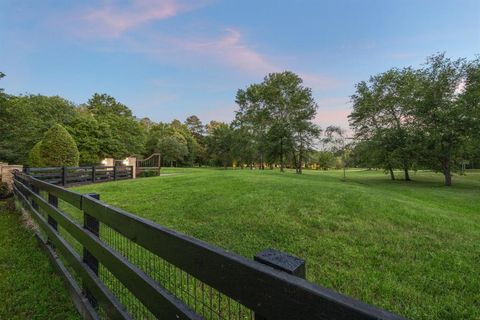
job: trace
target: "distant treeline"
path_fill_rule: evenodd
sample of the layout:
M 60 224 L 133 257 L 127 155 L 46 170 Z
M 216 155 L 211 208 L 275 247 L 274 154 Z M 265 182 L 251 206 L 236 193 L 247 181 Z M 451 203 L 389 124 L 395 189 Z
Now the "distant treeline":
M 156 123 L 147 118 L 137 119 L 129 108 L 107 94 L 95 94 L 86 103 L 77 105 L 58 96 L 50 97 L 39 95 L 9 95 L 0 89 L 0 161 L 28 164 L 29 153 L 55 123 L 62 125 L 74 139 L 79 152 L 79 163 L 83 165 L 97 164 L 105 157 L 121 159 L 131 155 L 142 157 L 157 152 L 161 154 L 163 165 L 192 166 L 230 166 L 295 168 L 299 174 L 305 166 L 323 169 L 348 167 L 384 168 L 394 180 L 394 170 L 403 169 L 405 179 L 409 181 L 409 170 L 433 169 L 444 173 L 446 185 L 451 184 L 451 171 L 480 164 L 480 60 L 449 59 L 442 53 L 429 58 L 420 69 L 406 68 L 389 70 L 357 84 L 355 93 L 352 97 L 353 110 L 349 117 L 353 134 L 347 137 L 346 130 L 332 125 L 323 131 L 313 121 L 318 110 L 310 89 L 304 86 L 301 78 L 291 72 L 273 73 L 266 76 L 262 82 L 237 91 L 236 97 L 237 109 L 234 120 L 230 123 L 214 121 L 204 124 L 194 114 L 183 121 L 175 120 L 170 123 Z

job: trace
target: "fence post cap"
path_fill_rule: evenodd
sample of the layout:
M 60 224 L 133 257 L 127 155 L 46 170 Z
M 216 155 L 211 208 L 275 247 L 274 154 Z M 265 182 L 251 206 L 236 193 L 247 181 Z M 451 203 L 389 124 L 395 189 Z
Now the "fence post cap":
M 100 194 L 96 193 L 89 193 L 85 194 L 85 195 L 93 198 L 97 200 L 100 200 Z
M 268 248 L 259 253 L 254 256 L 254 260 L 263 264 L 270 266 L 274 268 L 305 279 L 305 260 L 299 258 L 280 251 L 274 249 Z

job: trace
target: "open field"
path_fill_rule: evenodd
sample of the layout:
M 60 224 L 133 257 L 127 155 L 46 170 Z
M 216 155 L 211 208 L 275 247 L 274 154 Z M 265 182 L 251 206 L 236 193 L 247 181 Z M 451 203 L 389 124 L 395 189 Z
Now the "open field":
M 49 260 L 38 245 L 32 231 L 26 229 L 23 225 L 19 214 L 13 213 L 6 209 L 5 202 L 0 201 L 0 319 L 80 319 L 80 318 L 60 277 L 55 274 Z
M 480 172 L 470 172 L 464 177 L 454 177 L 454 187 L 443 187 L 441 175 L 428 172 L 420 172 L 413 175 L 414 182 L 390 181 L 381 171 L 348 171 L 346 182 L 341 181 L 341 171 L 306 171 L 304 175 L 254 170 L 174 169 L 161 171 L 175 174 L 151 178 L 83 186 L 74 189 L 84 192 L 99 192 L 102 200 L 176 230 L 220 246 L 236 253 L 249 257 L 267 247 L 275 248 L 306 259 L 308 280 L 413 319 L 480 319 Z

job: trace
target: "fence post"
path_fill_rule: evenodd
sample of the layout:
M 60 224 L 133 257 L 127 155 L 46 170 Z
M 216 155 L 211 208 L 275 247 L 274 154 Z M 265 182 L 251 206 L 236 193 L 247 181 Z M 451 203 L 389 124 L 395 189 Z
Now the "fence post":
M 39 209 L 39 207 L 37 203 L 35 202 L 34 197 L 32 197 L 31 202 L 32 207 L 36 210 L 38 211 Z M 39 188 L 31 184 L 30 187 L 33 193 L 39 194 Z
M 113 170 L 114 176 L 114 180 L 117 180 L 117 167 L 115 164 Z
M 67 173 L 66 168 L 64 165 L 62 168 L 62 186 L 66 186 L 67 178 Z
M 48 203 L 57 208 L 58 208 L 58 197 L 50 193 L 48 193 Z M 48 216 L 48 222 L 54 229 L 58 231 L 58 228 L 57 221 L 54 219 L 49 215 Z
M 279 251 L 272 249 L 266 249 L 259 253 L 254 256 L 254 260 L 258 262 L 298 277 L 305 279 L 306 268 L 305 267 L 305 260 L 301 259 Z M 255 320 L 267 320 L 267 318 L 261 315 L 255 314 Z
M 95 166 L 92 166 L 92 178 L 91 176 L 92 180 L 92 183 L 95 183 L 96 177 Z
M 88 230 L 96 236 L 99 237 L 100 226 L 98 220 L 84 211 L 84 228 Z M 83 261 L 97 276 L 99 269 L 99 263 L 95 256 L 93 255 L 84 247 L 83 250 Z M 97 302 L 95 298 L 88 289 L 84 286 L 84 292 L 86 297 L 94 308 L 98 307 L 97 306 Z M 98 200 L 100 199 L 100 195 L 96 193 L 91 193 L 87 195 Z

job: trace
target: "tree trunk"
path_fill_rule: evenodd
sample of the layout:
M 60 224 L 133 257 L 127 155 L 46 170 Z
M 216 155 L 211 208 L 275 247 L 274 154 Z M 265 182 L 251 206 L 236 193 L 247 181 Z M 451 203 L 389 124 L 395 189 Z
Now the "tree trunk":
M 392 168 L 393 167 L 389 167 L 389 169 L 391 180 L 395 180 L 394 172 Z
M 284 163 L 283 146 L 283 139 L 281 139 L 280 150 L 280 171 L 283 172 L 284 172 Z
M 408 163 L 405 159 L 403 162 L 403 166 L 404 170 L 405 181 L 411 181 L 409 174 Z
M 297 173 L 300 174 L 302 174 L 302 170 L 303 154 L 303 143 L 301 143 L 300 146 L 299 150 L 298 163 L 298 169 Z
M 297 163 L 298 168 L 297 170 L 297 174 L 302 174 L 302 154 L 300 151 L 299 155 L 298 164 Z
M 445 179 L 445 186 L 451 186 L 452 184 L 452 178 L 451 173 L 450 162 L 448 158 L 447 158 L 445 159 L 444 159 L 442 164 L 443 166 L 443 172 Z
M 292 152 L 294 163 L 295 172 L 298 174 L 299 173 L 298 170 L 298 161 L 297 156 L 296 156 L 294 151 L 292 151 Z

